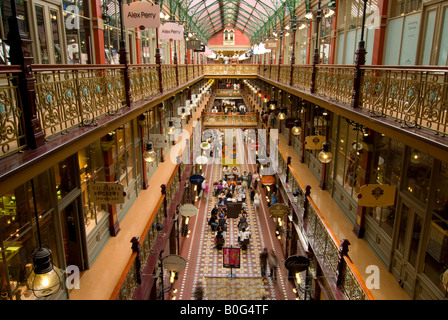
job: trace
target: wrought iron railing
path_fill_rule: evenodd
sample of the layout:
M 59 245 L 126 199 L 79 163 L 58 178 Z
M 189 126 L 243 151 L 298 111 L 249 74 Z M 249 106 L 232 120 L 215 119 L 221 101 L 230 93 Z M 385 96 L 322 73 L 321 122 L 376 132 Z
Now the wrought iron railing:
M 27 147 L 25 131 L 23 110 L 19 96 L 18 86 L 19 86 L 17 74 L 21 71 L 19 66 L 2 66 L 0 68 L 0 148 L 0 158 L 4 157 L 22 150 Z

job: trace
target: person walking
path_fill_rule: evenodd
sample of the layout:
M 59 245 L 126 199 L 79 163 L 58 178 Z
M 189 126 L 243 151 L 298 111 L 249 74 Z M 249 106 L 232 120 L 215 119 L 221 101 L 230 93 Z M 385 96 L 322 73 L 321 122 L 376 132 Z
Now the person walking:
M 277 256 L 276 256 L 274 251 L 271 249 L 269 256 L 270 278 L 271 277 L 273 277 L 274 281 L 277 281 L 277 267 L 278 261 Z
M 202 286 L 202 282 L 198 282 L 197 287 L 195 288 L 193 296 L 194 296 L 195 300 L 203 300 L 204 290 Z
M 252 174 L 250 171 L 247 176 L 247 185 L 248 189 L 251 188 L 252 180 Z
M 259 212 L 261 205 L 261 196 L 259 192 L 258 191 L 255 193 L 254 200 L 254 208 L 256 213 L 259 214 Z
M 268 251 L 266 246 L 260 254 L 259 259 L 260 259 L 261 275 L 263 279 L 266 279 L 266 274 L 268 259 Z

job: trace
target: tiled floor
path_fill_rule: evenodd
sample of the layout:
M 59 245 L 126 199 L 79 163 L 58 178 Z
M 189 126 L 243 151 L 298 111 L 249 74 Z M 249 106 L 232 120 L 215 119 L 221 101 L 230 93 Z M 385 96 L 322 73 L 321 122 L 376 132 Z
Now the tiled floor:
M 190 224 L 193 229 L 191 241 L 185 243 L 181 255 L 188 260 L 187 267 L 184 272 L 180 273 L 179 278 L 175 286 L 178 289 L 176 299 L 185 300 L 193 300 L 193 293 L 199 282 L 205 290 L 204 300 L 233 300 L 286 299 L 295 299 L 292 288 L 286 279 L 286 270 L 280 266 L 279 276 L 276 282 L 270 277 L 263 281 L 259 261 L 259 255 L 265 246 L 269 250 L 273 249 L 278 256 L 281 251 L 272 238 L 273 230 L 266 215 L 266 209 L 257 215 L 250 200 L 246 200 L 251 237 L 247 250 L 240 250 L 240 268 L 229 269 L 223 267 L 223 250 L 219 250 L 215 247 L 214 238 L 215 234 L 207 224 L 211 210 L 217 202 L 217 198 L 212 195 L 208 195 L 207 202 L 198 201 L 199 213 Z M 225 235 L 225 247 L 238 247 L 237 219 L 229 218 Z M 222 166 L 218 164 L 207 164 L 204 170 L 206 179 L 212 183 L 222 178 Z M 248 170 L 247 164 L 243 164 L 244 170 Z M 284 262 L 284 257 L 280 256 L 280 262 Z M 271 232 L 267 232 L 267 228 L 271 228 Z

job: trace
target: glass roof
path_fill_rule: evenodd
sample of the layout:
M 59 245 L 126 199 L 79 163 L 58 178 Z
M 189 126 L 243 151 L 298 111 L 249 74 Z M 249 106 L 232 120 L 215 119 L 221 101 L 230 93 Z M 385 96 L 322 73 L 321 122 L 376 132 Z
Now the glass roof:
M 276 24 L 280 16 L 284 17 L 285 13 L 289 14 L 289 9 L 297 7 L 299 0 L 207 0 L 165 0 L 164 3 L 182 20 L 186 21 L 187 28 L 194 32 L 204 41 L 208 41 L 212 35 L 224 28 L 229 27 L 235 28 L 240 30 L 247 35 L 251 42 L 257 41 L 259 37 Z

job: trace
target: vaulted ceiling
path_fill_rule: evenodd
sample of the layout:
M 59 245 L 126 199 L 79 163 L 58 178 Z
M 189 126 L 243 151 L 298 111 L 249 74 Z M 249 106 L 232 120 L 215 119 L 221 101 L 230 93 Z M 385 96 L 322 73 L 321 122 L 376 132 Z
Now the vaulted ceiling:
M 245 33 L 253 43 L 260 40 L 270 29 L 276 25 L 278 21 L 286 16 L 299 5 L 299 0 L 265 0 L 261 1 L 257 0 L 165 0 L 164 4 L 170 8 L 171 13 L 184 20 L 189 31 L 196 32 L 197 36 L 203 41 L 207 42 L 212 35 L 224 28 L 229 27 L 238 29 Z

